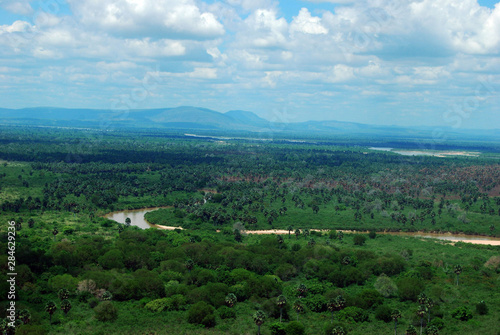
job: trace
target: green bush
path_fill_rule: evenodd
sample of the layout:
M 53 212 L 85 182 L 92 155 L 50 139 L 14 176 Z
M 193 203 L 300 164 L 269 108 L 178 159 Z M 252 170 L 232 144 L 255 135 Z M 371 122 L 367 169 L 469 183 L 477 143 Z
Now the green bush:
M 323 295 L 318 294 L 314 295 L 314 296 L 302 299 L 304 303 L 311 311 L 319 313 L 327 310 L 327 305 L 328 301 L 327 300 Z
M 416 301 L 418 296 L 424 289 L 424 285 L 421 279 L 413 277 L 404 277 L 397 282 L 399 296 L 400 296 L 401 300 L 407 300 Z
M 466 321 L 472 318 L 473 316 L 469 309 L 466 307 L 464 306 L 454 309 L 451 314 L 453 318 L 458 319 L 456 320 Z
M 272 335 L 287 335 L 286 331 L 286 327 L 285 324 L 278 322 L 274 322 L 269 326 Z
M 364 309 L 368 309 L 372 307 L 383 303 L 383 297 L 377 290 L 373 289 L 364 289 L 360 294 L 355 297 L 355 305 L 359 307 Z
M 364 245 L 365 241 L 366 241 L 366 237 L 363 235 L 359 234 L 355 234 L 353 238 L 354 244 L 354 245 L 358 245 L 360 246 Z
M 378 321 L 379 320 L 383 321 L 387 323 L 392 321 L 392 315 L 391 317 L 392 309 L 386 305 L 379 305 L 375 311 L 375 317 Z
M 95 315 L 96 319 L 102 322 L 111 321 L 112 321 L 116 320 L 118 316 L 118 312 L 112 302 L 108 301 L 103 301 L 105 302 L 102 302 L 94 308 Z
M 286 327 L 286 334 L 289 335 L 304 335 L 305 333 L 305 328 L 303 324 L 301 322 L 297 321 L 291 321 Z
M 226 306 L 222 306 L 217 309 L 217 313 L 221 319 L 228 319 L 232 318 L 232 319 L 236 318 L 236 314 L 235 310 Z
M 436 317 L 435 318 L 431 320 L 430 325 L 434 326 L 438 329 L 442 329 L 444 326 L 444 320 L 443 322 L 442 318 Z
M 90 308 L 94 308 L 99 304 L 99 300 L 97 298 L 93 297 L 89 299 L 88 304 Z
M 364 310 L 358 307 L 349 306 L 342 310 L 337 314 L 338 318 L 338 320 L 343 321 L 350 322 L 348 323 L 355 322 L 363 322 L 368 321 L 368 313 Z
M 476 313 L 480 315 L 484 315 L 488 314 L 488 307 L 485 302 L 486 301 L 480 301 L 480 302 L 476 304 Z
M 329 323 L 326 323 L 323 329 L 324 335 L 332 335 L 334 332 L 334 330 L 339 330 L 343 331 L 343 334 L 348 334 L 347 328 L 345 324 L 344 323 L 336 322 L 330 323 L 332 322 L 327 322 Z
M 215 327 L 215 317 L 214 313 L 215 309 L 204 301 L 199 301 L 199 302 L 191 306 L 188 312 L 188 322 L 195 324 L 201 324 L 208 328 L 209 327 Z

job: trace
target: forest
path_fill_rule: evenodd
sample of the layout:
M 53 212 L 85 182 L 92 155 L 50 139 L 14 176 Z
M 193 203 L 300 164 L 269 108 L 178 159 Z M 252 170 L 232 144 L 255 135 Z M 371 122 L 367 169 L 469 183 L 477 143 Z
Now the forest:
M 479 150 L 479 155 L 442 157 L 401 155 L 393 152 L 371 150 L 370 146 L 387 146 L 389 142 L 365 140 L 362 145 L 355 142 L 319 139 L 264 141 L 256 138 L 240 139 L 185 136 L 180 132 L 132 130 L 112 131 L 42 127 L 0 127 L 1 292 L 6 292 L 0 305 L 6 312 L 0 328 L 1 334 L 242 334 L 499 334 L 500 298 L 500 247 L 394 235 L 390 232 L 428 232 L 500 237 L 500 155 L 493 145 L 478 142 L 447 145 L 446 150 Z M 152 225 L 182 227 L 174 230 L 140 229 L 133 222 L 119 223 L 104 217 L 112 211 L 159 207 L 145 216 Z M 284 234 L 252 234 L 253 230 L 284 229 Z M 15 312 L 8 311 L 14 300 Z

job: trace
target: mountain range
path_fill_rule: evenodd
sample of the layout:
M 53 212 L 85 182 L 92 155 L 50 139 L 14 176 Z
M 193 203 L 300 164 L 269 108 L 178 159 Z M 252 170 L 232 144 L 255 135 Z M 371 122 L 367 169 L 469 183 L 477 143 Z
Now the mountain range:
M 171 108 L 123 110 L 85 109 L 74 109 L 47 107 L 41 107 L 18 109 L 8 109 L 0 108 L 0 125 L 27 125 L 73 127 L 84 127 L 105 129 L 111 126 L 115 128 L 150 128 L 183 130 L 241 131 L 256 133 L 280 133 L 330 135 L 352 136 L 357 135 L 393 137 L 425 137 L 432 138 L 437 131 L 437 127 L 408 127 L 369 125 L 360 123 L 333 121 L 277 122 L 269 121 L 258 116 L 252 112 L 241 110 L 234 110 L 224 113 L 204 108 L 187 106 Z M 445 131 L 448 139 L 479 138 L 490 141 L 500 141 L 500 133 L 499 129 L 485 130 L 480 130 L 445 128 L 441 127 L 439 131 Z

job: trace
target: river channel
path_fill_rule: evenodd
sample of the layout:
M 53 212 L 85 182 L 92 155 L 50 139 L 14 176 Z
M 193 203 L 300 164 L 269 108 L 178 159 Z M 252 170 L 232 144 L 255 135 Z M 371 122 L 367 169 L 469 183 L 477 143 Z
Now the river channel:
M 500 238 L 496 238 L 484 236 L 445 233 L 443 234 L 434 233 L 416 232 L 380 232 L 377 234 L 384 234 L 415 237 L 420 238 L 432 238 L 454 242 L 462 242 L 478 244 L 500 245 Z M 119 211 L 106 214 L 105 217 L 120 223 L 124 224 L 127 217 L 131 219 L 131 225 L 136 226 L 142 229 L 152 228 L 165 229 L 165 230 L 182 229 L 181 227 L 153 225 L 146 221 L 144 217 L 146 213 L 162 208 L 163 207 L 157 207 L 153 208 L 147 208 L 143 209 Z M 246 234 L 288 234 L 288 230 L 263 230 L 251 231 L 247 230 Z

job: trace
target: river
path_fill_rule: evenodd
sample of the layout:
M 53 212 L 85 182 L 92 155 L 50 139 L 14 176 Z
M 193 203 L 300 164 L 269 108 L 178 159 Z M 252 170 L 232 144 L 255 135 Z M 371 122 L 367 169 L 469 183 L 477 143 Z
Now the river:
M 446 233 L 442 234 L 435 233 L 415 232 L 377 232 L 377 234 L 382 234 L 406 236 L 421 238 L 432 238 L 454 242 L 462 242 L 478 244 L 500 245 L 500 238 L 473 235 L 457 234 Z M 124 224 L 127 217 L 131 219 L 131 225 L 144 229 L 151 228 L 155 228 L 167 230 L 182 229 L 181 227 L 154 225 L 146 221 L 144 217 L 146 213 L 162 208 L 169 208 L 167 207 L 156 207 L 143 209 L 119 211 L 106 214 L 105 217 L 120 223 Z M 247 230 L 246 234 L 288 234 L 288 230 L 257 230 L 253 231 Z M 326 230 L 321 230 L 311 229 L 317 231 L 324 231 Z

